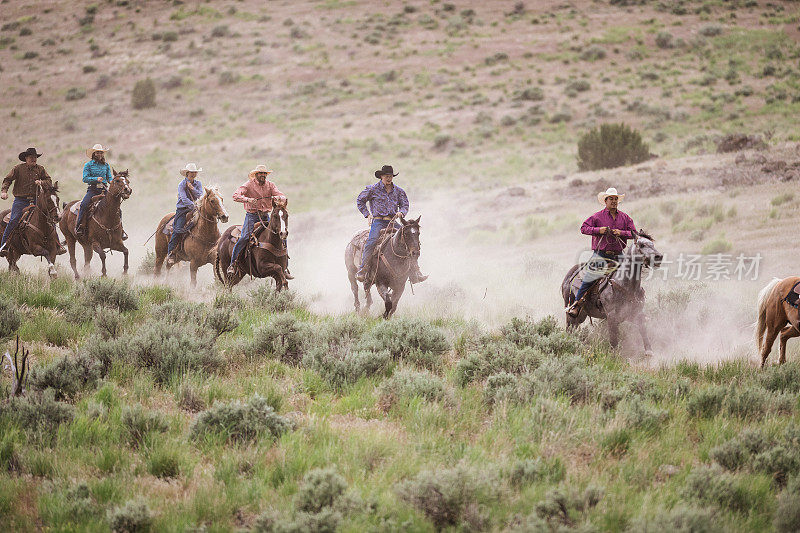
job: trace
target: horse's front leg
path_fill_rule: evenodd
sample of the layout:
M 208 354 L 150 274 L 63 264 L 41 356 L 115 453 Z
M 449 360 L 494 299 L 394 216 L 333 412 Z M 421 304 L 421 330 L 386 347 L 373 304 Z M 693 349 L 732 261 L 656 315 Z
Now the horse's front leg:
M 390 317 L 391 311 L 393 307 L 392 296 L 392 290 L 387 286 L 380 283 L 376 285 L 379 296 L 384 300 L 385 304 L 385 309 L 383 315 L 382 315 L 384 319 L 388 319 Z
M 404 291 L 405 287 L 405 283 L 401 284 L 392 288 L 392 308 L 389 314 L 389 318 L 394 314 L 397 309 L 400 299 Z
M 786 359 L 786 344 L 788 339 L 800 336 L 800 331 L 796 328 L 790 324 L 783 328 L 780 334 L 780 351 L 779 364 L 785 363 Z
M 101 277 L 107 277 L 106 258 L 106 254 L 100 244 L 95 242 L 92 246 L 93 250 L 97 253 L 101 261 L 102 268 L 101 269 Z
M 9 272 L 19 273 L 20 270 L 16 263 L 21 256 L 13 247 L 9 247 L 7 251 L 7 259 L 9 266 Z
M 364 287 L 365 297 L 365 306 L 364 313 L 368 312 L 373 302 L 372 298 L 371 291 L 372 286 L 365 282 L 363 286 Z
M 121 243 L 119 249 L 123 254 L 124 261 L 123 268 L 123 275 L 127 275 L 128 274 L 129 266 L 129 250 L 122 244 Z
M 90 264 L 93 254 L 93 248 L 91 243 L 85 242 L 87 243 L 81 243 L 82 247 L 83 247 L 85 263 L 84 264 L 84 271 L 87 272 L 90 270 Z
M 348 268 L 348 278 L 350 285 L 354 298 L 354 308 L 357 314 L 360 310 L 360 304 L 358 292 L 358 285 L 357 281 L 355 277 L 355 272 Z
M 616 313 L 612 312 L 607 312 L 607 322 L 609 333 L 609 341 L 612 348 L 617 348 L 619 339 L 619 322 L 617 319 Z
M 647 332 L 646 323 L 646 318 L 643 312 L 640 312 L 637 317 L 636 323 L 640 334 L 641 335 L 645 352 L 645 356 L 649 357 L 653 356 L 652 348 L 649 337 Z

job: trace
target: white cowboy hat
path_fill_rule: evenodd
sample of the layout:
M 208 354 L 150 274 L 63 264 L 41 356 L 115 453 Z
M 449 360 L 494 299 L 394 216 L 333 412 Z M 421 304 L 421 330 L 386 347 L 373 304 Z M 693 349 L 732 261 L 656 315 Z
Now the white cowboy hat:
M 623 200 L 626 194 L 619 194 L 616 188 L 610 186 L 605 192 L 598 193 L 597 197 L 600 204 L 605 205 L 605 201 L 607 197 L 612 196 L 617 196 L 619 201 Z
M 252 178 L 256 173 L 261 173 L 261 172 L 265 173 L 270 174 L 274 171 L 268 169 L 265 165 L 262 164 L 258 164 L 254 169 L 249 172 L 248 177 L 248 178 Z
M 185 167 L 184 169 L 180 170 L 180 174 L 184 176 L 186 176 L 188 172 L 194 172 L 198 173 L 203 171 L 202 167 L 198 169 L 195 163 L 188 163 Z
M 94 152 L 100 151 L 101 152 L 107 152 L 111 150 L 109 148 L 105 148 L 100 144 L 99 143 L 94 145 L 91 149 L 87 149 L 86 151 L 86 155 L 91 158 L 93 156 Z

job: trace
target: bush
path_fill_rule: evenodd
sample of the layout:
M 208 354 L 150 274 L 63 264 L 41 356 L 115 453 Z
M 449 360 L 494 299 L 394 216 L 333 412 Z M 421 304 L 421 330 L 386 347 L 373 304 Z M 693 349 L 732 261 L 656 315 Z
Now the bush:
M 518 375 L 531 372 L 537 368 L 545 358 L 544 354 L 539 350 L 528 347 L 519 347 L 515 344 L 501 340 L 495 340 L 483 338 L 478 340 L 477 351 L 471 351 L 456 364 L 456 381 L 461 387 L 476 381 L 482 380 L 494 374 L 505 373 Z
M 759 380 L 762 386 L 766 389 L 775 392 L 786 392 L 795 393 L 800 392 L 800 364 L 793 362 L 788 362 L 782 365 L 778 365 L 770 366 L 762 370 L 759 376 Z
M 532 388 L 531 395 L 540 390 L 555 395 L 563 394 L 569 397 L 573 403 L 588 401 L 594 391 L 595 383 L 583 366 L 583 359 L 574 356 L 548 360 L 533 372 L 529 387 Z
M 252 441 L 266 435 L 276 438 L 292 428 L 289 420 L 277 414 L 264 397 L 255 395 L 245 403 L 238 401 L 225 404 L 219 403 L 199 415 L 191 427 L 190 434 L 193 439 L 197 440 L 202 438 L 207 434 L 219 434 L 225 436 L 227 440 L 236 441 Z
M 127 282 L 121 281 L 106 277 L 90 278 L 86 280 L 77 287 L 76 294 L 83 304 L 89 308 L 94 309 L 102 307 L 109 307 L 114 308 L 120 311 L 129 311 L 139 309 L 138 300 L 135 292 Z
M 691 392 L 687 401 L 687 409 L 690 417 L 709 418 L 718 414 L 721 409 L 725 394 L 725 388 L 719 385 L 715 385 Z
M 517 101 L 543 101 L 545 96 L 543 90 L 539 87 L 530 87 L 514 93 L 513 99 Z
M 102 367 L 102 374 L 107 375 L 115 360 L 125 360 L 128 355 L 128 338 L 126 337 L 104 339 L 99 336 L 92 336 L 86 342 L 81 349 L 80 353 L 86 357 L 98 361 Z
M 286 290 L 278 291 L 270 284 L 262 284 L 258 288 L 251 292 L 249 296 L 254 306 L 272 313 L 282 313 L 305 308 L 305 303 L 294 290 Z
M 397 401 L 417 396 L 431 402 L 445 399 L 445 389 L 443 380 L 437 376 L 425 371 L 417 371 L 410 369 L 401 369 L 381 384 L 378 389 L 381 407 L 385 410 L 391 408 Z
M 52 390 L 56 400 L 73 400 L 82 391 L 95 388 L 99 380 L 104 376 L 103 367 L 100 362 L 85 355 L 79 355 L 73 358 L 64 357 L 43 368 L 35 368 L 30 375 L 29 382 L 32 389 L 40 391 Z
M 604 49 L 598 46 L 592 46 L 584 50 L 580 55 L 580 59 L 587 61 L 595 61 L 603 59 L 606 57 L 606 53 Z
M 339 499 L 344 495 L 347 485 L 344 479 L 338 474 L 333 467 L 310 470 L 305 476 L 296 497 L 295 505 L 298 510 L 309 513 L 318 513 L 327 507 L 334 507 Z
M 65 96 L 65 101 L 73 101 L 82 99 L 86 97 L 86 90 L 83 88 L 77 87 L 73 87 L 68 89 Z
M 334 349 L 322 348 L 313 350 L 303 357 L 303 365 L 317 372 L 336 389 L 340 390 L 356 382 L 363 377 L 370 377 L 386 373 L 391 359 L 388 351 L 373 352 L 369 351 L 354 351 L 342 349 Z
M 543 500 L 536 504 L 536 514 L 550 525 L 551 529 L 555 526 L 569 526 L 573 524 L 577 513 L 585 513 L 598 504 L 602 497 L 602 491 L 590 485 L 583 493 L 575 493 L 568 495 L 558 488 L 548 492 Z
M 419 352 L 438 356 L 450 349 L 449 344 L 440 329 L 432 325 L 428 321 L 403 317 L 397 320 L 382 322 L 365 336 L 363 340 L 363 345 L 374 351 L 380 351 L 387 350 L 395 360 L 407 359 L 412 352 Z
M 487 377 L 484 393 L 485 402 L 490 405 L 505 400 L 514 400 L 517 396 L 517 390 L 518 380 L 516 376 L 507 372 L 501 372 Z
M 225 333 L 234 331 L 239 326 L 239 321 L 230 309 L 219 308 L 217 309 L 207 309 L 202 323 L 204 328 L 210 330 L 215 338 Z
M 139 80 L 134 86 L 132 94 L 132 108 L 138 110 L 156 107 L 156 88 L 154 82 L 149 78 L 143 80 Z
M 619 410 L 626 427 L 633 429 L 641 429 L 647 431 L 656 431 L 660 429 L 661 425 L 667 421 L 669 417 L 669 412 L 663 409 L 647 405 L 639 399 L 635 397 L 623 404 Z
M 557 458 L 551 460 L 547 460 L 542 458 L 518 460 L 510 470 L 509 479 L 512 486 L 517 487 L 522 487 L 540 481 L 544 481 L 555 484 L 561 482 L 564 478 L 566 473 L 566 469 L 561 459 Z
M 625 454 L 629 447 L 632 438 L 630 430 L 627 428 L 618 428 L 607 431 L 601 438 L 600 445 L 603 450 L 613 455 L 619 456 Z
M 762 388 L 753 386 L 733 386 L 728 389 L 723 401 L 723 407 L 728 414 L 742 418 L 760 417 L 770 408 L 770 404 L 774 401 L 772 395 Z
M 248 355 L 252 356 L 265 356 L 278 359 L 288 364 L 299 365 L 302 360 L 307 340 L 311 335 L 310 327 L 288 312 L 271 317 L 269 321 L 254 332 L 252 341 L 247 349 Z
M 660 32 L 656 35 L 655 42 L 658 48 L 665 49 L 669 49 L 674 47 L 673 36 L 668 32 Z
M 46 391 L 41 393 L 30 393 L 23 397 L 13 397 L 5 404 L 0 404 L 0 419 L 4 418 L 18 425 L 26 430 L 36 430 L 53 435 L 61 424 L 71 422 L 75 415 L 74 407 L 66 403 L 56 401 L 53 391 Z
M 102 339 L 106 340 L 116 338 L 120 336 L 122 331 L 122 318 L 120 312 L 114 308 L 101 308 L 95 321 L 96 328 Z
M 576 80 L 566 85 L 565 90 L 567 92 L 583 92 L 587 91 L 591 89 L 591 85 L 589 81 L 585 80 Z
M 177 448 L 172 448 L 165 446 L 159 446 L 148 453 L 146 465 L 149 473 L 154 476 L 162 479 L 175 478 L 179 477 L 181 473 L 181 455 Z
M 142 502 L 128 501 L 125 505 L 109 511 L 108 516 L 109 526 L 114 533 L 142 533 L 151 531 L 153 520 L 149 509 L 146 504 Z
M 582 136 L 578 144 L 578 166 L 581 171 L 605 169 L 635 164 L 648 160 L 650 156 L 649 146 L 643 142 L 640 133 L 626 125 L 621 124 L 605 124 L 591 130 Z
M 675 533 L 724 533 L 724 528 L 717 523 L 712 512 L 707 509 L 701 509 L 684 505 L 680 505 L 670 510 L 661 510 L 651 517 L 643 515 L 632 521 L 626 530 L 629 533 L 660 533 L 664 532 Z
M 559 329 L 556 319 L 552 315 L 537 321 L 533 321 L 529 318 L 523 319 L 515 318 L 501 329 L 501 333 L 510 341 L 518 346 L 536 348 L 545 353 L 556 355 L 573 354 L 579 351 L 581 347 L 580 340 L 574 335 Z
M 714 448 L 710 452 L 710 457 L 720 465 L 728 470 L 735 471 L 749 464 L 753 455 L 761 453 L 772 445 L 771 441 L 765 436 L 761 430 L 755 429 L 745 429 L 736 437 Z
M 22 321 L 22 317 L 17 308 L 12 302 L 4 298 L 5 299 L 0 299 L 0 338 L 4 338 L 12 336 L 19 328 Z
M 784 444 L 779 444 L 769 449 L 760 453 L 753 458 L 753 469 L 773 476 L 773 478 L 778 485 L 785 485 L 788 477 L 800 473 L 800 450 L 793 446 L 788 446 Z
M 747 482 L 736 478 L 718 468 L 708 467 L 699 467 L 692 470 L 687 478 L 686 485 L 684 491 L 687 498 L 709 504 L 714 504 L 727 509 L 738 512 L 746 512 L 757 503 L 747 489 Z
M 165 432 L 169 430 L 169 424 L 164 416 L 160 412 L 148 410 L 140 405 L 136 405 L 132 407 L 125 406 L 122 411 L 121 422 L 129 443 L 135 446 L 138 446 L 143 443 L 146 436 L 152 432 Z
M 213 28 L 211 33 L 211 37 L 216 38 L 222 38 L 226 37 L 230 35 L 230 31 L 228 25 L 218 25 Z
M 454 468 L 423 471 L 413 479 L 400 483 L 396 489 L 399 497 L 424 513 L 438 531 L 446 527 L 457 526 L 467 531 L 483 530 L 486 526 L 487 517 L 483 515 L 480 507 L 496 498 L 496 481 L 491 474 L 475 471 L 461 465 Z
M 774 517 L 773 526 L 778 533 L 787 533 L 800 531 L 800 495 L 785 491 L 778 496 L 778 505 Z

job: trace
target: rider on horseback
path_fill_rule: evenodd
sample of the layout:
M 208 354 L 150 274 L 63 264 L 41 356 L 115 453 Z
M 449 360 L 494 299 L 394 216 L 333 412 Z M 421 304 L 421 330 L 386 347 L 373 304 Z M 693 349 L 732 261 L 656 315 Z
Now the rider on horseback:
M 178 197 L 175 216 L 173 222 L 173 231 L 168 245 L 167 258 L 167 266 L 171 267 L 178 261 L 173 252 L 180 242 L 186 232 L 185 225 L 186 227 L 187 217 L 195 208 L 195 201 L 202 196 L 204 191 L 203 187 L 200 181 L 196 178 L 199 172 L 202 172 L 202 168 L 198 168 L 194 163 L 189 163 L 179 172 L 185 178 L 178 184 Z
M 367 187 L 357 196 L 356 204 L 359 211 L 363 214 L 365 218 L 369 218 L 371 211 L 372 219 L 369 235 L 364 245 L 361 265 L 356 275 L 357 281 L 364 282 L 370 278 L 369 274 L 374 266 L 374 251 L 381 233 L 399 212 L 403 216 L 407 215 L 409 208 L 409 202 L 405 191 L 393 183 L 393 178 L 400 173 L 394 174 L 392 166 L 384 165 L 381 170 L 375 171 L 375 177 L 381 181 Z M 426 280 L 428 276 L 422 274 L 415 258 L 411 267 L 409 278 L 412 283 L 418 283 Z M 367 201 L 370 205 L 367 209 Z
M 598 194 L 598 201 L 606 207 L 586 219 L 582 224 L 581 233 L 592 236 L 592 246 L 593 254 L 587 263 L 583 274 L 581 286 L 575 296 L 575 302 L 565 310 L 569 315 L 575 317 L 579 315 L 584 302 L 586 293 L 596 281 L 602 278 L 619 263 L 621 255 L 626 245 L 625 241 L 632 238 L 636 229 L 630 216 L 618 210 L 618 203 L 624 198 L 624 194 L 619 195 L 616 189 L 612 187 Z
M 4 231 L 0 243 L 0 256 L 6 256 L 7 249 L 6 244 L 13 231 L 16 229 L 25 208 L 33 204 L 36 194 L 37 181 L 53 181 L 43 166 L 37 164 L 37 158 L 43 156 L 33 148 L 29 148 L 24 152 L 20 153 L 18 157 L 22 163 L 15 165 L 3 181 L 0 191 L 0 199 L 8 199 L 8 191 L 13 181 L 14 185 L 12 192 L 14 199 L 11 209 L 9 222 Z M 60 247 L 59 253 L 64 253 L 64 248 Z
M 273 206 L 273 199 L 285 203 L 287 200 L 284 194 L 280 192 L 275 184 L 266 178 L 273 172 L 264 165 L 260 164 L 248 174 L 248 180 L 237 189 L 232 196 L 233 200 L 244 204 L 246 212 L 245 220 L 241 228 L 241 234 L 233 249 L 230 263 L 227 269 L 227 275 L 234 276 L 236 267 L 236 260 L 249 241 L 251 235 L 257 222 L 261 221 L 265 224 L 269 222 L 270 216 Z M 294 279 L 287 269 L 283 271 L 286 279 Z
M 91 204 L 94 197 L 104 193 L 106 185 L 114 178 L 110 166 L 105 160 L 105 153 L 110 150 L 104 147 L 100 144 L 96 144 L 86 151 L 87 156 L 91 158 L 83 167 L 83 182 L 88 184 L 87 190 L 86 194 L 81 202 L 76 225 L 76 234 L 80 237 L 85 237 L 86 225 L 84 218 Z M 123 230 L 122 240 L 127 239 L 127 235 Z

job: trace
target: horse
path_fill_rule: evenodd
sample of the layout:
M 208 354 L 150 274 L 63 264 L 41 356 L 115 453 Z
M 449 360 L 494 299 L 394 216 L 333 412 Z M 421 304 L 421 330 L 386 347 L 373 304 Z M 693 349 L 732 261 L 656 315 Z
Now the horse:
M 213 262 L 215 257 L 216 245 L 220 236 L 217 221 L 227 223 L 229 218 L 217 185 L 210 188 L 204 188 L 204 195 L 195 202 L 198 220 L 185 237 L 182 245 L 174 250 L 177 261 L 190 261 L 191 286 L 196 287 L 197 270 L 202 266 Z M 167 223 L 174 218 L 175 214 L 171 213 L 162 218 L 157 227 L 155 246 L 156 257 L 154 275 L 159 277 L 162 266 L 167 254 L 168 245 L 172 232 L 165 234 L 163 230 Z M 167 269 L 171 268 L 168 263 Z
M 786 357 L 786 344 L 789 338 L 800 336 L 800 311 L 793 305 L 789 303 L 787 299 L 800 281 L 800 277 L 793 276 L 782 279 L 775 278 L 759 292 L 757 302 L 756 342 L 761 360 L 761 367 L 763 368 L 770 353 L 776 337 L 780 334 L 780 349 L 779 364 L 785 363 Z
M 48 180 L 37 180 L 34 204 L 25 210 L 17 227 L 8 238 L 6 257 L 9 265 L 9 271 L 19 272 L 19 268 L 16 263 L 22 255 L 30 255 L 44 257 L 48 263 L 48 273 L 54 280 L 57 276 L 57 272 L 54 262 L 60 248 L 60 239 L 56 230 L 56 224 L 60 217 L 59 211 L 58 182 L 52 183 Z M 0 212 L 0 233 L 5 230 L 7 223 L 4 219 L 11 209 Z
M 603 278 L 595 282 L 601 284 L 598 296 L 593 296 L 598 287 L 592 287 L 577 318 L 567 314 L 567 329 L 575 329 L 588 317 L 606 319 L 609 330 L 609 340 L 612 347 L 616 348 L 618 344 L 619 326 L 622 322 L 628 321 L 636 324 L 643 341 L 646 356 L 652 356 L 652 349 L 645 325 L 644 304 L 644 291 L 641 286 L 642 267 L 658 268 L 664 256 L 655 247 L 653 238 L 643 231 L 633 232 L 633 244 L 625 250 L 618 269 L 611 276 L 607 283 Z M 569 270 L 561 285 L 561 291 L 565 306 L 571 304 L 574 298 L 573 283 L 583 265 L 577 264 Z
M 389 319 L 396 310 L 414 261 L 420 257 L 420 216 L 415 220 L 406 221 L 402 216 L 398 218 L 402 224 L 392 236 L 385 239 L 376 247 L 378 256 L 377 264 L 372 270 L 372 279 L 367 279 L 363 284 L 366 300 L 365 312 L 369 310 L 372 303 L 371 288 L 374 283 L 385 304 L 383 319 Z M 356 234 L 347 245 L 345 251 L 345 264 L 354 298 L 355 311 L 360 313 L 360 305 L 356 275 L 360 261 L 361 252 L 370 230 L 365 230 Z M 394 227 L 391 222 L 388 228 Z
M 77 212 L 73 212 L 72 206 L 79 202 L 78 200 L 65 204 L 59 225 L 65 237 L 70 257 L 70 263 L 76 280 L 80 278 L 76 265 L 76 241 L 83 246 L 85 262 L 84 269 L 88 269 L 94 250 L 102 261 L 102 277 L 107 275 L 105 250 L 122 251 L 124 258 L 123 274 L 127 274 L 129 266 L 128 259 L 128 250 L 123 243 L 122 237 L 123 233 L 121 217 L 121 202 L 129 198 L 132 193 L 128 170 L 117 173 L 114 169 L 112 181 L 108 184 L 106 192 L 93 202 L 94 209 L 83 215 L 87 217 L 85 235 L 79 237 L 75 231 Z
M 284 273 L 288 266 L 288 251 L 285 243 L 288 236 L 288 213 L 285 203 L 274 200 L 269 222 L 260 221 L 256 224 L 250 238 L 251 242 L 238 256 L 239 268 L 235 274 L 228 276 L 226 272 L 226 266 L 230 264 L 231 254 L 237 238 L 231 234 L 242 226 L 237 225 L 227 228 L 218 241 L 216 246 L 215 271 L 217 279 L 229 288 L 237 284 L 247 275 L 258 278 L 272 277 L 276 283 L 276 290 L 280 291 L 288 288 L 288 282 Z

